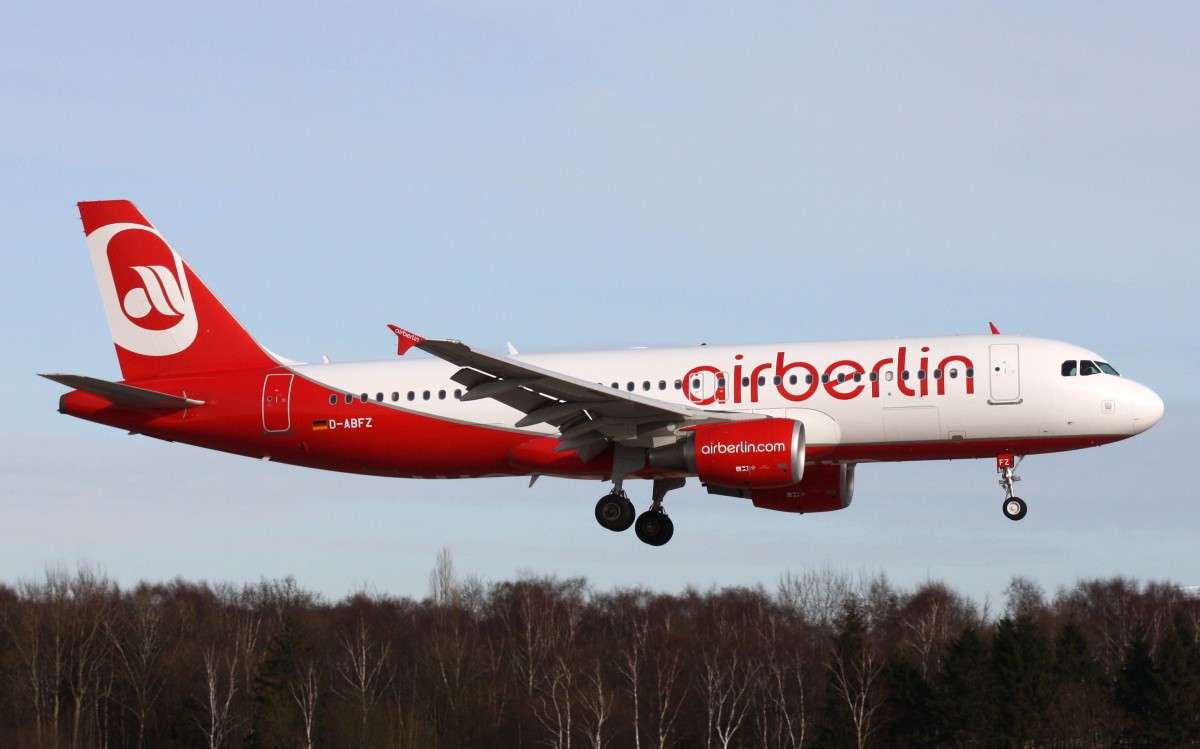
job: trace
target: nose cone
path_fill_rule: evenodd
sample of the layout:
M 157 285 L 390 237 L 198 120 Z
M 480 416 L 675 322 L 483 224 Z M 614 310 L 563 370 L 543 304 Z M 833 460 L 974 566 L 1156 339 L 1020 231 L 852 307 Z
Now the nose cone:
M 1134 434 L 1139 434 L 1149 429 L 1159 422 L 1164 413 L 1164 404 L 1161 398 L 1154 391 L 1144 386 L 1138 385 L 1137 391 L 1134 395 L 1133 400 L 1134 425 L 1133 423 Z

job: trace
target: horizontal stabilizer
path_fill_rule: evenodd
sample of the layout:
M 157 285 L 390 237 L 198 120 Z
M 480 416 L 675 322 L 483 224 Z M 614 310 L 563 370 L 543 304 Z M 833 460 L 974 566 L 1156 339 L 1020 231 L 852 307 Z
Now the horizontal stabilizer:
M 203 401 L 172 395 L 137 387 L 80 375 L 64 374 L 41 374 L 40 376 L 61 384 L 105 399 L 119 406 L 134 408 L 166 410 L 177 410 L 204 405 Z

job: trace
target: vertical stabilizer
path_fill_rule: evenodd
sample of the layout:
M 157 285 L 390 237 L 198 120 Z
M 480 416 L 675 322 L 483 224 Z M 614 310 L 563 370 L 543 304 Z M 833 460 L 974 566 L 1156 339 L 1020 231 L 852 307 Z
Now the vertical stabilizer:
M 161 235 L 131 202 L 125 201 L 79 202 L 80 215 L 124 380 L 133 381 L 198 372 L 273 366 L 277 364 L 255 341 Z

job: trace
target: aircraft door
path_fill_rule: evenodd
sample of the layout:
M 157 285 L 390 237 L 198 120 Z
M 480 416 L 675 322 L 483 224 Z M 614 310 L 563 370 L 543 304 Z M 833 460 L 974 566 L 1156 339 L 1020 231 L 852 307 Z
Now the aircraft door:
M 993 404 L 1016 403 L 1020 402 L 1019 361 L 1019 344 L 992 344 L 990 348 L 990 396 L 989 403 Z
M 293 383 L 294 375 L 290 374 L 268 374 L 264 382 L 262 402 L 263 426 L 264 432 L 268 434 L 288 433 L 291 429 L 290 420 L 290 392 Z

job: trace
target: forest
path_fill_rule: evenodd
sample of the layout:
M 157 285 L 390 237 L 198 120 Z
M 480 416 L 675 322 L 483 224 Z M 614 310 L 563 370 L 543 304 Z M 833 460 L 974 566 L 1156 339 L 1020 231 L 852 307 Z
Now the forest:
M 0 748 L 283 747 L 496 747 L 637 747 L 1200 747 L 1200 600 L 1177 585 L 1120 578 L 1083 580 L 1049 594 L 1031 579 L 1014 577 L 1000 603 L 973 602 L 938 581 L 898 590 L 883 574 L 849 574 L 826 568 L 784 574 L 772 588 L 730 588 L 664 593 L 641 589 L 595 590 L 583 579 L 527 576 L 503 583 L 456 575 L 449 551 L 432 564 L 428 597 L 420 601 L 361 590 L 333 603 L 288 579 L 239 586 L 176 581 L 124 589 L 95 568 L 48 569 L 41 578 L 0 586 Z

